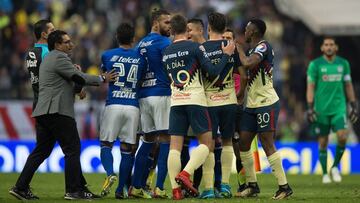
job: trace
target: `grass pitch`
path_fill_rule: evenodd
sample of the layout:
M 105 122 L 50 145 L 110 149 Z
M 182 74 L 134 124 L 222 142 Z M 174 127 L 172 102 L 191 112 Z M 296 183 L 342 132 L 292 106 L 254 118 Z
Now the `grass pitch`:
M 293 196 L 285 201 L 288 202 L 345 202 L 360 202 L 360 175 L 351 175 L 343 176 L 343 180 L 341 184 L 337 184 L 333 183 L 328 185 L 323 185 L 321 182 L 321 176 L 317 175 L 288 175 L 288 180 L 294 192 Z M 51 173 L 43 174 L 39 173 L 35 175 L 31 184 L 34 194 L 40 197 L 40 200 L 35 202 L 69 202 L 63 199 L 64 191 L 64 177 L 63 173 Z M 258 180 L 261 192 L 258 198 L 244 199 L 235 198 L 227 199 L 216 199 L 210 200 L 186 199 L 179 202 L 255 202 L 272 202 L 271 197 L 277 189 L 276 179 L 270 174 L 258 174 Z M 9 195 L 8 191 L 15 182 L 19 174 L 8 174 L 0 173 L 0 202 L 20 202 L 10 195 Z M 90 185 L 89 189 L 95 193 L 99 193 L 105 176 L 105 174 L 85 174 L 86 179 Z M 157 199 L 147 200 L 139 199 L 117 200 L 114 197 L 114 191 L 107 197 L 103 199 L 94 201 L 105 202 L 175 202 L 171 200 L 163 200 Z M 236 176 L 232 174 L 231 182 L 233 194 L 237 188 Z M 168 192 L 171 193 L 169 180 L 166 180 L 166 188 L 168 188 Z M 113 185 L 113 191 L 115 188 Z

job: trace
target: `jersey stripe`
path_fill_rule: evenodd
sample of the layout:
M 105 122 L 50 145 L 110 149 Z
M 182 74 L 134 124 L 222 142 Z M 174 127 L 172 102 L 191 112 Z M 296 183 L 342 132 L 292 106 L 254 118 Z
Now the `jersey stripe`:
M 19 136 L 13 124 L 12 123 L 10 118 L 8 114 L 7 108 L 3 106 L 1 106 L 0 109 L 0 115 L 5 125 L 4 126 L 7 133 L 11 139 L 18 139 L 19 137 Z

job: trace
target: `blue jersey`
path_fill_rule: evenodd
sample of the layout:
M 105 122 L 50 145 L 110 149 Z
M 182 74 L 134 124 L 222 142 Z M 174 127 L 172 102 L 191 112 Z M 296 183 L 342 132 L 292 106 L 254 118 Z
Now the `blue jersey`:
M 143 74 L 144 74 L 146 67 L 146 60 L 138 51 L 133 49 L 115 48 L 104 52 L 101 57 L 102 63 L 101 67 L 104 72 L 108 72 L 115 69 L 118 74 L 115 82 L 110 82 L 107 96 L 106 105 L 115 104 L 130 105 L 138 107 L 139 106 L 138 99 L 138 94 L 139 88 L 138 81 L 140 81 Z
M 148 65 L 146 73 L 142 79 L 142 83 L 141 88 L 139 94 L 139 98 L 144 98 L 150 96 L 170 96 L 171 94 L 170 83 L 169 78 L 166 72 L 163 67 L 162 60 L 163 52 L 171 43 L 170 39 L 157 33 L 151 33 L 146 36 L 138 43 L 137 47 L 147 60 Z

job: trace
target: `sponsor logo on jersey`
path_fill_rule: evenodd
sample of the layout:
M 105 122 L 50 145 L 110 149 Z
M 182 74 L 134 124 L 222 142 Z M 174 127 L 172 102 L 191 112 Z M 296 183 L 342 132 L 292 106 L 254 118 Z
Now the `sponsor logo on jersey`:
M 343 72 L 343 66 L 338 66 L 337 68 L 338 72 L 341 72 L 339 73 Z
M 342 75 L 340 74 L 326 74 L 322 76 L 322 80 L 328 82 L 334 82 L 341 81 L 342 77 Z
M 140 42 L 139 47 L 142 47 L 140 48 L 144 47 L 151 46 L 153 41 L 155 40 L 149 40 L 151 41 L 143 42 L 144 41 Z
M 266 44 L 264 43 L 259 44 L 255 49 L 255 52 L 260 52 L 261 53 L 266 52 L 267 48 Z
M 218 93 L 220 94 L 214 94 L 210 96 L 210 100 L 215 101 L 222 101 L 230 99 L 230 93 L 224 94 Z

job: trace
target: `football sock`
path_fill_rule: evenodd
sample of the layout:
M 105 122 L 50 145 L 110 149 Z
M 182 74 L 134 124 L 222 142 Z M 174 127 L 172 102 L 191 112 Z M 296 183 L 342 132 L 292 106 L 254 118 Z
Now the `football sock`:
M 215 159 L 214 175 L 215 179 L 215 187 L 219 187 L 222 180 L 222 160 L 221 162 L 222 152 L 221 143 L 215 143 L 214 155 Z
M 208 146 L 204 145 L 205 144 L 201 144 L 196 147 L 196 148 L 192 150 L 189 161 L 185 167 L 184 170 L 185 171 L 191 175 L 193 174 L 195 169 L 199 168 L 204 162 L 209 154 L 209 150 Z
M 222 183 L 229 184 L 229 180 L 231 172 L 233 162 L 233 158 L 234 154 L 233 147 L 231 146 L 223 146 L 223 147 L 221 155 L 222 176 Z
M 146 168 L 148 157 L 153 145 L 153 143 L 143 142 L 138 151 L 135 160 L 135 164 L 133 178 L 132 182 L 132 186 L 133 186 L 138 189 L 142 187 L 142 182 Z
M 128 183 L 129 176 L 128 175 L 131 171 L 133 166 L 134 160 L 134 156 L 130 153 L 132 152 L 121 152 L 121 160 L 119 170 L 119 179 L 118 186 L 115 192 L 122 193 L 123 191 L 124 186 Z M 122 175 L 123 174 L 125 175 Z
M 112 147 L 104 146 L 102 146 L 101 149 L 100 154 L 101 162 L 106 172 L 107 176 L 114 174 L 113 166 L 113 162 Z
M 327 175 L 327 149 L 320 149 L 319 152 L 319 159 L 324 176 L 326 173 Z
M 269 162 L 272 169 L 272 172 L 276 178 L 278 182 L 278 185 L 283 185 L 287 184 L 287 181 L 283 167 L 281 157 L 279 152 L 276 152 L 271 155 L 267 157 Z
M 211 151 L 203 164 L 202 169 L 203 167 L 203 180 L 205 190 L 212 189 L 214 185 L 214 170 L 215 162 L 214 153 L 212 152 Z
M 245 171 L 246 182 L 257 182 L 257 180 L 254 163 L 253 155 L 251 150 L 247 151 L 241 151 L 240 154 L 241 159 L 243 167 L 244 167 Z
M 345 150 L 345 146 L 343 146 L 337 145 L 336 150 L 336 152 L 334 162 L 332 167 L 338 167 L 339 164 L 343 154 Z
M 170 144 L 168 143 L 160 143 L 160 149 L 158 157 L 158 172 L 157 176 L 156 187 L 157 187 L 162 190 L 164 189 L 164 184 L 167 174 L 168 170 L 167 167 L 167 163 L 169 151 Z
M 181 153 L 181 169 L 185 168 L 185 167 L 188 162 L 190 158 L 189 151 L 189 146 L 185 145 L 184 145 L 182 150 Z
M 177 176 L 181 169 L 180 152 L 176 150 L 169 150 L 167 165 L 168 167 L 168 171 L 169 177 L 171 184 L 172 189 L 174 189 L 180 187 L 175 180 L 176 175 Z
M 201 166 L 194 171 L 193 180 L 193 184 L 196 189 L 198 189 L 201 183 L 202 178 L 203 174 L 203 167 Z
M 142 179 L 142 188 L 145 188 L 147 180 L 148 177 L 154 161 L 154 158 L 153 157 L 149 155 L 147 158 L 144 171 Z
M 246 183 L 245 176 L 243 170 L 243 166 L 241 162 L 241 159 L 236 159 L 236 163 L 237 177 L 238 184 L 239 186 L 245 183 Z

